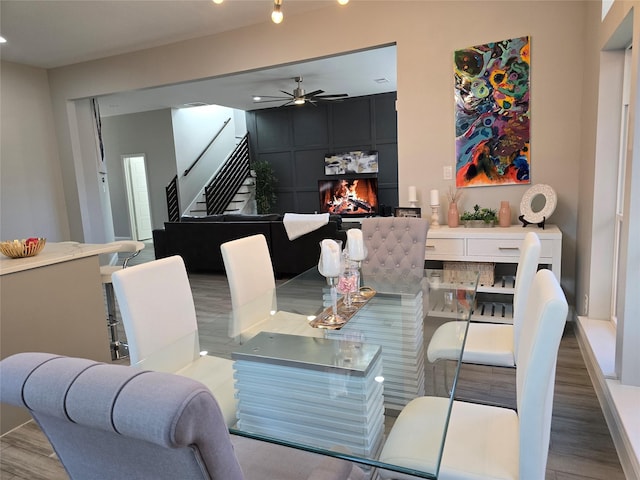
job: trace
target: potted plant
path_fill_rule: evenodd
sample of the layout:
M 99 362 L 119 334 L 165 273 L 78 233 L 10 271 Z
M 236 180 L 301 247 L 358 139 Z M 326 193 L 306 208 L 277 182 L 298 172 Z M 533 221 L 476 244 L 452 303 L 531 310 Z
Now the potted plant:
M 461 217 L 461 219 L 466 227 L 493 227 L 497 219 L 497 213 L 496 209 L 482 208 L 477 204 L 473 206 L 473 211 L 464 211 Z
M 252 164 L 252 169 L 255 173 L 256 181 L 255 195 L 257 212 L 259 214 L 264 214 L 271 213 L 271 207 L 275 204 L 277 197 L 275 191 L 275 185 L 277 181 L 272 165 L 266 161 L 258 161 Z

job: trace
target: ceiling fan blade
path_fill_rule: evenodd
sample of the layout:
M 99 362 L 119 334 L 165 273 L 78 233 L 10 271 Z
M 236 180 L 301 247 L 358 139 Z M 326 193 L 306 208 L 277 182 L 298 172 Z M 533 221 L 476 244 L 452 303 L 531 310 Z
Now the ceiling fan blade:
M 312 92 L 310 92 L 305 94 L 305 98 L 306 96 L 307 98 L 316 96 L 322 93 L 324 93 L 324 90 L 316 90 Z
M 283 93 L 289 97 L 294 97 L 294 95 L 290 93 L 283 90 L 279 90 Z
M 348 97 L 348 94 L 343 94 L 332 94 L 322 95 L 318 95 L 314 97 L 316 99 L 321 98 L 321 99 L 340 98 Z
M 258 104 L 261 103 L 280 102 L 288 100 L 288 99 L 283 97 L 281 98 L 277 98 L 269 100 L 263 100 L 255 101 L 253 102 Z
M 257 97 L 264 98 L 281 99 L 288 99 L 291 97 L 278 96 L 260 95 L 256 95 Z

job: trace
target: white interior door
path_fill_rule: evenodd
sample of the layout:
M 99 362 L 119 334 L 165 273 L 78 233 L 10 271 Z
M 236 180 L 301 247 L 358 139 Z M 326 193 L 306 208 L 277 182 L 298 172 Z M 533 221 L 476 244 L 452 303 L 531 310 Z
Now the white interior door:
M 128 200 L 131 229 L 133 238 L 140 241 L 146 240 L 152 238 L 152 227 L 145 162 L 145 155 L 139 155 L 123 156 L 126 187 Z

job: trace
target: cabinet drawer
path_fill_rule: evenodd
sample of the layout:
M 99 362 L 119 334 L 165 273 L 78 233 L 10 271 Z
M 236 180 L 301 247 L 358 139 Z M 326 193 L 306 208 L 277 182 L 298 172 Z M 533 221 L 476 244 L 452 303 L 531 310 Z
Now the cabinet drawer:
M 517 262 L 520 255 L 520 248 L 522 243 L 522 239 L 474 239 L 473 241 L 469 241 L 467 247 L 469 256 L 494 257 L 503 257 L 512 258 Z
M 523 239 L 474 239 L 473 241 L 469 241 L 467 245 L 467 254 L 470 256 L 491 257 L 512 258 L 517 262 L 520 255 L 520 249 Z M 547 240 L 541 239 L 541 258 L 551 258 L 553 254 L 553 240 Z
M 431 239 L 427 238 L 425 255 L 427 259 L 457 256 L 457 257 L 464 256 L 464 239 Z

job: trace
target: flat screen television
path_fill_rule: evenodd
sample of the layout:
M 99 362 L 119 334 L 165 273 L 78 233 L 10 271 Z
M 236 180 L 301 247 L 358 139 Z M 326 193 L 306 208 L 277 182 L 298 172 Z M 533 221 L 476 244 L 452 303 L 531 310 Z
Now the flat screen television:
M 320 212 L 340 215 L 344 217 L 353 216 L 353 217 L 374 215 L 378 213 L 379 208 L 378 199 L 378 185 L 377 178 L 373 177 L 361 177 L 345 178 L 344 177 L 333 179 L 324 179 L 318 181 L 318 186 L 320 202 Z

